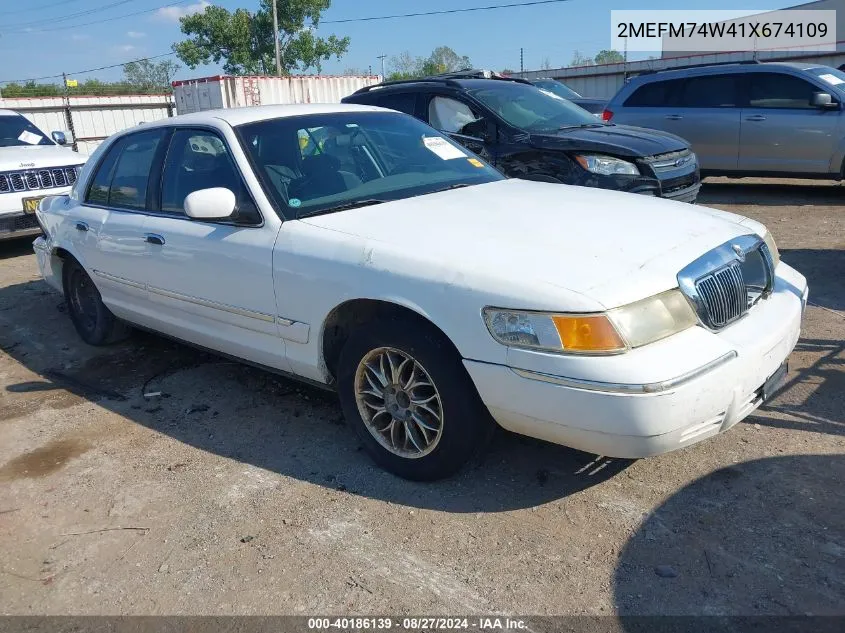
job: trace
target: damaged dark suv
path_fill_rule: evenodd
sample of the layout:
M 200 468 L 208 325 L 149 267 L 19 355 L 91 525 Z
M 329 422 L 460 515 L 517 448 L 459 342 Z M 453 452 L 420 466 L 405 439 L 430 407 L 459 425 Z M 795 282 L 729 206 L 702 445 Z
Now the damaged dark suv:
M 663 197 L 686 202 L 695 202 L 700 186 L 698 161 L 687 142 L 675 135 L 655 130 L 603 123 L 581 108 L 524 80 L 492 75 L 479 70 L 419 79 L 388 82 L 365 88 L 345 98 L 342 102 L 380 106 L 411 114 L 450 136 L 495 166 L 507 176 L 531 180 L 589 186 Z

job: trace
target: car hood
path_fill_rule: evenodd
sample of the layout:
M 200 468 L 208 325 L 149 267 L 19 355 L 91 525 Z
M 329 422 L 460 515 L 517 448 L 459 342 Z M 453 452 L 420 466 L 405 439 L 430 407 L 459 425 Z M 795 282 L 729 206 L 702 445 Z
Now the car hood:
M 544 149 L 568 151 L 596 151 L 618 156 L 633 157 L 651 156 L 688 149 L 689 145 L 680 137 L 663 131 L 622 125 L 601 125 L 594 127 L 564 129 L 554 133 L 530 135 L 530 141 L 533 146 Z
M 583 187 L 523 181 L 514 179 L 410 198 L 301 220 L 310 225 L 362 238 L 359 246 L 369 259 L 379 258 L 384 269 L 401 266 L 415 270 L 414 275 L 448 285 L 459 274 L 465 284 L 480 292 L 491 290 L 484 285 L 495 283 L 523 289 L 522 297 L 530 296 L 533 289 L 547 297 L 552 286 L 578 293 L 606 308 L 623 305 L 677 286 L 676 272 L 703 253 L 739 235 L 763 229 L 757 222 L 743 227 L 744 218 L 716 210 L 651 197 Z
M 73 151 L 72 149 L 53 145 L 0 147 L 0 171 L 7 171 L 76 165 L 85 163 L 87 156 Z

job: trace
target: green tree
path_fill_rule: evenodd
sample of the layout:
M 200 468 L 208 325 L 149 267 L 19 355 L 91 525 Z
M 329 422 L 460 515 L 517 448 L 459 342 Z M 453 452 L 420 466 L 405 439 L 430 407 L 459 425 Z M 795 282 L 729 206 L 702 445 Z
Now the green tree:
M 582 55 L 578 50 L 574 50 L 570 66 L 574 67 L 581 66 L 593 65 L 595 63 L 593 59 L 589 57 Z
M 389 65 L 390 71 L 387 76 L 387 80 L 395 80 L 422 77 L 467 69 L 471 67 L 471 60 L 466 56 L 461 56 L 448 46 L 440 46 L 435 49 L 428 58 L 414 57 L 408 52 L 404 52 L 397 56 L 392 56 Z
M 171 80 L 181 66 L 171 60 L 166 60 L 159 62 L 155 62 L 148 60 L 139 60 L 127 63 L 122 67 L 126 83 L 133 85 L 143 91 L 157 90 L 166 92 L 171 90 Z
M 471 62 L 468 56 L 459 56 L 452 48 L 445 46 L 440 46 L 435 49 L 427 60 L 422 64 L 423 75 L 431 75 L 457 71 L 471 68 Z
M 347 52 L 350 41 L 348 37 L 341 38 L 331 35 L 327 38 L 317 37 L 314 32 L 318 25 L 322 12 L 330 7 L 331 0 L 262 0 L 256 13 L 240 8 L 233 12 L 216 5 L 207 6 L 205 11 L 180 18 L 181 31 L 190 38 L 174 44 L 173 49 L 181 60 L 191 69 L 203 64 L 222 62 L 224 71 L 230 74 L 268 74 L 275 71 L 275 50 L 272 22 L 272 2 L 276 1 L 279 23 L 282 73 L 304 72 L 312 68 L 320 72 L 323 62 L 334 56 L 339 59 Z
M 615 50 L 603 50 L 595 55 L 594 62 L 596 64 L 603 64 L 620 63 L 624 62 L 624 58 L 623 54 Z

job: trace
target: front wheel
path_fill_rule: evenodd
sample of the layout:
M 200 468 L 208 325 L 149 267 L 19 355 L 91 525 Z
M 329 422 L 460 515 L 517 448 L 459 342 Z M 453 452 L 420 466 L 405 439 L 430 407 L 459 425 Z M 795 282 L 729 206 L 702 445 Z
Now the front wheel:
M 378 320 L 354 331 L 341 353 L 338 370 L 338 390 L 344 414 L 355 429 L 371 457 L 386 470 L 404 478 L 415 480 L 433 480 L 451 475 L 463 466 L 486 442 L 493 423 L 462 364 L 459 355 L 441 333 L 427 324 L 411 320 Z
M 83 267 L 74 259 L 69 258 L 64 261 L 63 272 L 63 289 L 68 312 L 79 335 L 88 344 L 98 346 L 111 344 L 128 336 L 129 328 L 112 314 L 102 301 L 100 293 Z

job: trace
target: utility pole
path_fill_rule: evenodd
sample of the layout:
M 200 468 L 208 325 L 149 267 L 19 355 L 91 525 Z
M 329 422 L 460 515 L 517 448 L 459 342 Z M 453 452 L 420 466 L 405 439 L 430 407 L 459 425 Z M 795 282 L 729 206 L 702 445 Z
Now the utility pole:
M 520 47 L 520 76 L 522 76 L 524 72 L 524 48 Z
M 73 138 L 72 147 L 74 151 L 78 151 L 78 145 L 70 103 L 70 98 L 67 74 L 63 72 L 62 77 L 63 77 L 64 95 L 64 113 L 67 127 Z
M 280 48 L 278 19 L 277 0 L 272 0 L 273 18 L 274 39 L 275 45 L 275 59 L 277 76 L 282 76 L 281 55 Z
M 381 60 L 381 73 L 382 79 L 384 82 L 385 78 L 385 60 L 387 56 L 383 54 L 384 55 L 377 56 L 377 59 Z

